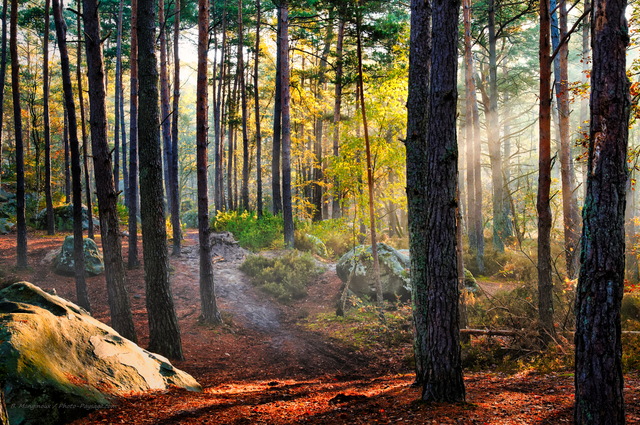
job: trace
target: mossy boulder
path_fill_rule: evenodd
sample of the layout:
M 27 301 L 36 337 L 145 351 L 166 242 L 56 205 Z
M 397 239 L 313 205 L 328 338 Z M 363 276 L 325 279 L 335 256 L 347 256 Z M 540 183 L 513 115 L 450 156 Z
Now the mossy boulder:
M 0 218 L 6 218 L 8 219 L 15 218 L 17 213 L 17 203 L 15 197 L 6 200 L 6 201 L 0 203 Z
M 60 231 L 73 231 L 73 204 L 66 204 L 54 208 L 54 218 L 55 228 Z M 46 213 L 46 209 L 41 209 L 35 216 L 33 221 L 36 228 L 42 230 L 46 229 L 47 224 Z M 83 229 L 88 230 L 88 210 L 86 206 L 82 205 L 82 215 Z M 95 227 L 99 227 L 99 221 L 93 217 L 93 223 Z
M 85 266 L 85 271 L 90 275 L 98 275 L 104 272 L 104 265 L 103 258 L 96 243 L 91 238 L 83 238 L 83 247 Z M 74 236 L 67 236 L 64 241 L 60 251 L 54 260 L 56 271 L 63 274 L 75 274 L 74 249 Z
M 394 300 L 398 297 L 407 301 L 410 297 L 411 291 L 409 250 L 397 250 L 384 243 L 378 243 L 378 250 L 380 266 L 380 275 L 383 292 L 383 296 L 387 299 Z M 354 264 L 355 269 L 349 288 L 358 296 L 367 296 L 373 299 L 376 296 L 373 277 L 373 266 L 371 246 L 357 246 L 342 256 L 336 267 L 336 271 L 341 280 L 346 283 Z M 469 291 L 474 292 L 478 289 L 478 284 L 472 273 L 465 268 L 464 272 L 465 286 Z
M 4 382 L 4 389 L 11 425 L 49 425 L 65 423 L 94 409 L 110 406 L 115 397 L 154 390 L 162 390 L 172 386 L 200 392 L 201 387 L 191 376 L 173 367 L 166 358 L 147 351 L 121 336 L 113 329 L 93 318 L 80 307 L 55 295 L 51 295 L 31 283 L 18 282 L 0 291 L 0 382 Z
M 410 279 L 409 270 L 410 264 L 409 257 L 383 242 L 377 244 L 380 267 L 380 277 L 384 298 L 394 300 L 398 297 L 407 301 L 410 297 Z M 365 296 L 375 300 L 376 295 L 374 282 L 373 263 L 371 246 L 360 245 L 352 249 L 342 256 L 336 265 L 336 271 L 341 280 L 346 283 L 353 270 L 353 275 L 349 284 L 350 290 L 361 297 Z
M 0 233 L 1 235 L 5 235 L 9 233 L 15 228 L 15 224 L 11 222 L 5 218 L 0 218 Z

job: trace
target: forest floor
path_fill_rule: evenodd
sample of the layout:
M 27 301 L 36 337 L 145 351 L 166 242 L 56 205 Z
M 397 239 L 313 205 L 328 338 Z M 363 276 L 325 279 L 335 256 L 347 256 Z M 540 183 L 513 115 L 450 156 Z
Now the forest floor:
M 216 286 L 219 307 L 223 313 L 224 325 L 215 328 L 198 322 L 199 307 L 197 235 L 191 230 L 186 235 L 182 256 L 171 258 L 173 293 L 181 329 L 185 360 L 172 363 L 192 375 L 205 387 L 202 394 L 173 389 L 123 398 L 117 401 L 112 408 L 94 411 L 73 425 L 104 424 L 400 424 L 559 424 L 572 422 L 573 396 L 573 376 L 569 371 L 545 374 L 530 370 L 508 375 L 490 371 L 465 373 L 466 404 L 427 404 L 420 402 L 420 389 L 412 387 L 413 375 L 405 360 L 407 347 L 397 351 L 355 350 L 329 337 L 330 329 L 310 331 L 299 323 L 317 314 L 334 312 L 341 284 L 332 266 L 310 286 L 308 298 L 287 306 L 280 304 L 255 289 L 244 274 L 237 269 L 241 261 L 214 257 Z M 60 296 L 75 301 L 74 278 L 56 274 L 49 262 L 53 252 L 60 248 L 64 235 L 47 236 L 42 232 L 29 233 L 29 270 L 15 272 L 15 235 L 0 236 L 0 279 L 4 282 L 11 280 L 27 280 L 46 289 L 54 288 Z M 144 348 L 148 341 L 143 269 L 128 270 L 128 282 L 139 343 Z M 108 323 L 109 318 L 104 276 L 87 278 L 94 317 Z M 627 424 L 640 423 L 640 376 L 636 373 L 626 376 Z

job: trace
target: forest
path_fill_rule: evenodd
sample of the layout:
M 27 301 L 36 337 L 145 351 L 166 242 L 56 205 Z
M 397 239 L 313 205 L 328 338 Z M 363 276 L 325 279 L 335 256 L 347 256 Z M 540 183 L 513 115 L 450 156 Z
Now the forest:
M 640 200 L 635 183 L 640 169 L 640 2 L 623 0 L 355 0 L 29 0 L 2 0 L 0 36 L 0 425 L 124 423 L 147 424 L 361 424 L 384 423 L 495 424 L 640 424 Z

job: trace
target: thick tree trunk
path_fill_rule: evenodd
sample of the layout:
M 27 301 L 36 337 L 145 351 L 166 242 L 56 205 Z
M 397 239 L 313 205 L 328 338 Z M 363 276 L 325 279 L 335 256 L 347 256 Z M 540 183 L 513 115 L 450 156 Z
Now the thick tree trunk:
M 92 203 L 91 180 L 89 170 L 89 164 L 88 143 L 86 131 L 86 125 L 84 101 L 82 66 L 82 43 L 77 43 L 76 52 L 76 77 L 78 89 L 78 95 L 80 114 L 80 121 L 82 140 L 85 199 L 87 209 L 88 229 L 87 236 L 93 240 L 95 237 L 94 232 Z M 77 34 L 81 34 L 81 15 L 82 5 L 81 0 L 77 0 L 78 13 L 77 18 Z
M 117 197 L 113 180 L 110 151 L 107 143 L 106 94 L 104 73 L 97 0 L 83 0 L 83 15 L 89 89 L 91 134 L 95 176 L 98 201 L 101 234 L 107 289 L 111 314 L 111 326 L 126 338 L 135 341 L 136 337 L 125 280 L 124 262 L 122 258 L 120 232 L 116 205 Z
M 284 227 L 284 237 L 285 247 L 292 249 L 294 244 L 294 231 L 292 198 L 291 175 L 291 145 L 290 94 L 290 75 L 289 52 L 289 6 L 287 0 L 281 0 L 278 10 L 278 20 L 281 27 L 281 31 L 279 35 L 279 48 L 278 55 L 280 59 L 281 98 L 282 106 L 281 145 L 282 143 L 282 208 Z
M 345 21 L 340 19 L 338 25 L 338 29 L 336 49 L 335 84 L 333 124 L 333 155 L 336 160 L 339 156 L 340 134 L 341 109 L 342 95 L 343 59 L 343 46 L 345 27 Z M 335 177 L 333 183 L 334 187 L 332 201 L 332 218 L 336 219 L 341 217 L 340 181 Z
M 256 140 L 256 153 L 257 193 L 257 203 L 256 207 L 258 218 L 263 217 L 263 204 L 262 159 L 262 141 L 261 130 L 259 86 L 259 68 L 260 46 L 261 11 L 261 5 L 260 0 L 256 0 L 256 33 L 255 56 L 254 73 L 253 77 L 254 81 L 254 105 Z
M 575 350 L 575 424 L 619 425 L 625 423 L 623 391 L 622 356 L 620 312 L 624 282 L 624 253 L 625 249 L 624 230 L 625 192 L 627 179 L 627 153 L 630 101 L 625 59 L 629 39 L 625 16 L 626 0 L 603 1 L 594 0 L 592 43 L 593 55 L 590 129 L 587 192 L 583 215 L 583 240 L 581 256 L 582 261 L 577 288 Z
M 459 297 L 456 243 L 456 219 L 458 174 L 457 169 L 458 153 L 456 136 L 457 66 L 457 54 L 459 1 L 435 0 L 433 4 L 432 25 L 432 43 L 438 47 L 431 56 L 430 86 L 426 160 L 426 180 L 429 184 L 426 190 L 426 233 L 428 237 L 426 244 L 426 270 L 427 274 L 426 315 L 428 348 L 422 400 L 434 402 L 461 402 L 466 398 L 462 372 L 458 308 Z
M 130 82 L 130 120 L 129 187 L 129 215 L 128 219 L 129 227 L 128 268 L 132 269 L 139 266 L 138 249 L 138 208 L 139 204 L 138 183 L 138 71 L 137 26 L 137 0 L 132 0 L 131 5 L 131 31 Z
M 208 155 L 207 151 L 208 139 L 208 81 L 207 65 L 208 43 L 209 13 L 209 0 L 198 0 L 198 49 L 196 127 L 197 149 L 197 180 L 198 202 L 198 219 L 200 254 L 200 290 L 202 319 L 210 323 L 221 323 L 221 317 L 216 303 L 213 270 L 211 258 L 211 244 L 209 234 L 208 194 L 207 175 Z
M 158 98 L 158 73 L 155 52 L 155 5 L 153 0 L 138 0 L 138 48 L 139 80 L 139 107 L 138 114 L 139 136 L 140 187 L 143 251 L 146 291 L 146 302 L 149 319 L 149 349 L 172 359 L 182 359 L 183 355 L 179 329 L 172 296 L 169 277 L 169 263 L 166 238 L 166 230 L 162 180 L 162 160 Z
M 14 130 L 16 165 L 16 200 L 17 248 L 17 268 L 27 268 L 27 235 L 25 211 L 25 183 L 24 150 L 22 128 L 22 113 L 20 101 L 20 88 L 19 81 L 20 77 L 17 42 L 17 31 L 18 5 L 17 0 L 11 0 L 10 35 L 11 66 L 14 121 Z
M 553 288 L 551 258 L 550 236 L 552 220 L 550 204 L 551 165 L 551 61 L 549 0 L 541 0 L 540 5 L 540 23 L 539 54 L 540 69 L 539 112 L 539 168 L 537 202 L 538 224 L 538 305 L 542 340 L 548 341 L 554 334 L 553 313 Z
M 173 52 L 174 56 L 173 103 L 171 137 L 171 150 L 172 148 L 170 169 L 172 189 L 172 202 L 170 206 L 171 214 L 171 220 L 173 232 L 173 255 L 180 255 L 182 235 L 180 220 L 180 200 L 179 177 L 178 159 L 179 143 L 179 123 L 180 73 L 179 39 L 180 33 L 180 0 L 175 0 Z
M 409 79 L 407 106 L 408 113 L 406 147 L 406 168 L 409 240 L 412 293 L 414 336 L 414 352 L 416 372 L 416 383 L 421 386 L 425 379 L 427 344 L 427 274 L 426 251 L 427 236 L 426 229 L 427 216 L 426 193 L 427 184 L 426 177 L 427 123 L 428 125 L 431 42 L 431 30 L 430 25 L 431 3 L 420 0 L 411 0 L 411 19 Z
M 73 223 L 74 245 L 74 266 L 76 286 L 77 303 L 86 310 L 90 312 L 90 305 L 85 278 L 85 270 L 82 215 L 82 190 L 79 139 L 78 141 L 76 113 L 71 77 L 70 64 L 66 42 L 66 25 L 63 19 L 62 10 L 59 0 L 53 0 L 53 12 L 60 57 L 64 97 L 69 122 L 70 134 L 71 162 L 73 193 Z
M 47 0 L 45 3 L 45 33 L 43 39 L 43 110 L 44 132 L 45 164 L 45 180 L 44 184 L 46 204 L 46 212 L 47 234 L 52 236 L 55 232 L 53 204 L 51 185 L 51 148 L 49 102 L 50 98 L 49 79 L 49 54 L 50 2 Z
M 282 58 L 281 52 L 284 48 L 280 45 L 283 41 L 282 31 L 283 33 L 282 20 L 278 14 L 277 31 L 277 44 L 276 67 L 275 84 L 272 143 L 272 183 L 272 202 L 273 214 L 276 215 L 282 212 L 281 171 L 281 147 L 282 125 Z M 278 10 L 280 14 L 281 5 L 277 4 Z

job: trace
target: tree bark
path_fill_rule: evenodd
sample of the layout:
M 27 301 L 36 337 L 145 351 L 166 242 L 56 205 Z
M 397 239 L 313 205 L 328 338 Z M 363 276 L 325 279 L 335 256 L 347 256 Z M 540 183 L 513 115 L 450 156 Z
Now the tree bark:
M 338 31 L 336 49 L 335 82 L 335 93 L 333 122 L 334 126 L 333 131 L 333 155 L 336 160 L 339 156 L 340 134 L 341 108 L 342 96 L 343 60 L 343 46 L 345 27 L 345 21 L 340 19 L 338 25 Z M 341 217 L 341 197 L 340 182 L 336 176 L 333 183 L 334 187 L 332 203 L 332 218 L 336 219 Z
M 216 210 L 220 211 L 224 210 L 225 201 L 224 203 L 223 166 L 223 136 L 222 119 L 224 104 L 224 90 L 225 72 L 226 68 L 224 63 L 226 48 L 226 12 L 223 8 L 222 15 L 222 39 L 220 53 L 220 70 L 217 76 L 215 70 L 216 63 L 214 60 L 214 82 L 216 77 L 218 78 L 217 94 L 215 95 L 214 108 L 214 147 L 215 151 L 214 156 L 214 172 L 215 176 L 214 187 L 214 201 Z M 214 86 L 214 94 L 216 89 Z
M 239 77 L 241 104 L 242 133 L 243 147 L 243 156 L 242 177 L 240 209 L 249 210 L 249 150 L 248 127 L 248 118 L 247 99 L 245 79 L 244 54 L 243 21 L 242 0 L 238 0 L 238 33 L 237 70 Z
M 431 3 L 420 0 L 411 0 L 411 22 L 407 111 L 406 168 L 410 261 L 410 268 L 412 291 L 414 338 L 413 342 L 416 374 L 416 384 L 423 386 L 427 365 L 427 303 L 427 272 L 426 245 L 427 241 L 426 224 L 427 220 L 426 201 L 426 163 L 428 114 L 431 50 Z
M 103 61 L 97 0 L 83 0 L 83 15 L 89 89 L 91 137 L 99 212 L 101 237 L 105 267 L 105 273 L 111 318 L 111 326 L 123 336 L 135 342 L 136 336 L 127 292 L 124 265 L 122 257 L 119 225 L 116 205 L 117 197 L 113 180 L 110 151 L 107 143 L 106 94 Z
M 20 77 L 17 42 L 17 31 L 18 5 L 17 0 L 11 0 L 10 31 L 10 42 L 13 106 L 14 120 L 16 167 L 16 200 L 17 248 L 17 267 L 22 269 L 27 267 L 27 235 L 25 211 L 25 179 L 23 135 L 20 98 L 20 88 L 19 81 Z
M 625 424 L 624 410 L 620 308 L 623 295 L 625 242 L 624 235 L 625 189 L 628 174 L 627 163 L 628 128 L 630 107 L 629 84 L 625 71 L 626 50 L 629 40 L 625 11 L 627 4 L 626 0 L 603 1 L 595 0 L 592 14 L 594 23 L 591 41 L 593 55 L 588 175 L 587 192 L 583 214 L 581 265 L 577 289 L 575 349 L 575 424 Z
M 138 187 L 138 79 L 137 18 L 137 0 L 132 0 L 131 5 L 131 37 L 130 76 L 130 143 L 129 147 L 130 151 L 129 156 L 129 214 L 128 219 L 129 227 L 128 268 L 131 269 L 139 266 L 138 249 L 138 208 L 139 204 Z
M 149 349 L 172 359 L 182 359 L 183 355 L 179 329 L 173 302 L 169 277 L 169 264 L 166 237 L 166 230 L 162 180 L 162 160 L 158 98 L 158 73 L 155 52 L 155 5 L 153 0 L 138 0 L 138 48 L 139 82 L 139 108 L 138 113 L 139 135 L 140 185 L 142 232 L 143 238 L 143 251 L 146 291 L 146 302 L 149 320 Z
M 83 162 L 85 197 L 85 201 L 87 209 L 88 229 L 87 236 L 91 239 L 95 239 L 93 220 L 93 206 L 91 190 L 91 180 L 89 170 L 89 164 L 88 143 L 86 131 L 86 125 L 84 101 L 82 66 L 82 43 L 77 43 L 76 54 L 76 75 L 78 90 L 78 96 L 80 113 L 83 156 Z M 78 13 L 77 18 L 77 34 L 82 34 L 81 29 L 81 15 L 82 5 L 81 0 L 77 0 Z
M 46 214 L 47 234 L 51 235 L 55 234 L 53 203 L 51 185 L 51 154 L 50 121 L 49 107 L 50 99 L 49 68 L 49 52 L 50 2 L 45 0 L 45 15 L 44 19 L 45 31 L 43 39 L 43 105 L 44 137 L 45 159 L 45 182 Z
M 374 286 L 376 290 L 376 300 L 379 307 L 382 307 L 383 298 L 381 281 L 380 280 L 380 272 L 377 242 L 376 220 L 374 202 L 374 191 L 373 168 L 366 109 L 364 93 L 363 72 L 363 67 L 361 31 L 361 11 L 357 10 L 357 53 L 358 89 L 360 108 L 362 114 L 362 118 L 364 133 L 365 148 L 367 171 L 368 201 L 370 225 L 371 244 L 372 250 L 374 278 Z
M 200 284 L 201 312 L 203 320 L 210 323 L 221 323 L 222 319 L 216 303 L 212 261 L 211 254 L 210 229 L 209 225 L 207 172 L 208 158 L 207 148 L 208 144 L 208 78 L 207 65 L 208 43 L 209 13 L 209 0 L 198 0 L 198 51 L 196 120 L 197 156 L 198 221 L 200 253 Z
M 468 228 L 470 248 L 475 254 L 477 267 L 480 272 L 484 272 L 484 242 L 482 208 L 482 189 L 480 155 L 480 140 L 478 114 L 477 110 L 476 89 L 474 77 L 474 69 L 472 53 L 471 26 L 471 0 L 465 0 L 463 9 L 464 17 L 465 68 L 465 83 L 466 91 L 465 114 L 465 126 L 467 146 L 467 192 Z
M 489 107 L 486 114 L 487 118 L 487 124 L 489 155 L 491 171 L 493 196 L 492 195 L 493 209 L 493 244 L 495 249 L 500 252 L 504 252 L 504 246 L 505 238 L 509 235 L 508 228 L 508 219 L 504 199 L 504 185 L 501 148 L 499 129 L 498 109 L 497 64 L 496 41 L 495 14 L 496 12 L 496 5 L 495 0 L 489 0 L 489 18 L 488 27 L 489 49 Z
M 63 135 L 64 157 L 64 181 L 65 203 L 71 203 L 71 180 L 70 159 L 69 130 L 67 112 L 65 106 L 64 111 L 63 126 Z
M 537 202 L 538 224 L 538 302 L 541 336 L 544 341 L 548 341 L 555 333 L 553 321 L 553 288 L 551 258 L 550 236 L 552 220 L 550 204 L 551 166 L 551 80 L 550 12 L 549 0 L 541 0 L 540 5 L 540 27 L 539 50 L 540 73 L 539 110 L 539 168 Z
M 278 21 L 281 26 L 281 31 L 279 35 L 278 54 L 280 58 L 280 67 L 282 114 L 281 136 L 282 152 L 282 208 L 284 227 L 284 237 L 285 247 L 292 249 L 294 244 L 294 231 L 292 198 L 291 177 L 291 132 L 290 109 L 290 75 L 289 52 L 289 6 L 287 0 L 281 0 L 278 9 Z
M 179 47 L 180 25 L 180 0 L 175 0 L 173 50 L 174 54 L 173 105 L 171 133 L 171 159 L 170 170 L 172 189 L 172 202 L 170 206 L 171 212 L 171 220 L 173 232 L 173 255 L 180 255 L 181 249 L 182 231 L 180 221 L 180 200 L 179 177 L 178 159 L 179 143 L 179 119 L 180 79 L 180 55 Z
M 552 25 L 552 44 L 553 50 L 558 52 L 554 60 L 554 68 L 556 103 L 558 118 L 560 146 L 560 161 L 562 188 L 562 195 L 564 230 L 565 259 L 568 279 L 574 279 L 577 275 L 579 264 L 579 257 L 578 252 L 580 236 L 579 227 L 578 203 L 575 191 L 575 177 L 571 147 L 570 108 L 568 70 L 568 44 L 565 40 L 561 45 L 559 40 L 564 40 L 567 33 L 567 13 L 566 2 L 562 1 L 556 6 L 556 0 L 551 0 L 550 5 Z M 560 16 L 559 23 L 556 30 L 557 20 L 558 11 Z
M 71 77 L 70 64 L 66 42 L 66 24 L 63 19 L 61 7 L 59 0 L 53 0 L 53 12 L 59 51 L 65 104 L 68 115 L 71 157 L 71 163 L 73 194 L 73 224 L 74 246 L 74 266 L 76 286 L 77 303 L 86 310 L 90 312 L 90 305 L 85 278 L 85 269 L 82 216 L 82 190 L 79 139 L 78 141 L 76 112 Z
M 278 14 L 277 31 L 277 43 L 276 66 L 275 87 L 274 102 L 272 148 L 272 194 L 273 214 L 276 215 L 282 212 L 281 171 L 281 147 L 282 125 L 282 66 L 282 49 L 283 38 L 282 34 L 283 30 L 282 20 Z M 279 15 L 281 10 L 281 1 L 273 1 L 278 9 Z
M 116 62 L 114 92 L 114 119 L 115 123 L 114 128 L 114 135 L 113 170 L 116 195 L 119 198 L 120 188 L 120 154 L 121 150 L 120 143 L 120 112 L 122 78 L 122 21 L 121 16 L 119 13 L 116 24 Z M 119 3 L 121 7 L 124 0 L 120 0 Z M 108 75 L 106 77 L 108 81 Z
M 6 79 L 7 51 L 7 18 L 8 0 L 3 0 L 3 6 L 1 18 L 2 22 L 2 26 L 0 40 L 1 48 L 2 50 L 0 56 L 0 129 L 3 128 L 4 116 L 4 95 Z M 2 152 L 3 144 L 2 131 L 0 131 L 0 163 L 2 163 Z M 0 183 L 1 181 L 1 171 L 0 173 Z
M 458 153 L 456 136 L 457 68 L 457 54 L 459 1 L 435 0 L 433 4 L 432 23 L 432 46 L 438 46 L 431 55 L 430 85 L 426 159 L 426 180 L 429 184 L 426 190 L 426 232 L 428 239 L 426 243 L 426 262 L 427 282 L 426 289 L 427 357 L 422 399 L 431 402 L 461 402 L 466 398 L 462 372 L 458 308 L 459 297 L 456 244 L 456 219 L 458 174 L 457 169 Z
M 166 21 L 165 20 L 166 9 L 165 0 L 158 0 L 157 8 L 158 14 L 158 24 L 159 32 L 158 36 L 160 55 L 160 62 L 159 66 L 160 78 L 160 96 L 161 110 L 160 121 L 163 146 L 162 144 L 164 183 L 166 196 L 167 206 L 172 205 L 172 189 L 170 169 L 172 149 L 171 144 L 171 132 L 169 88 L 168 66 L 167 59 Z
M 256 153 L 257 193 L 256 207 L 258 218 L 263 217 L 263 203 L 262 199 L 263 195 L 262 168 L 262 147 L 261 124 L 260 114 L 259 77 L 260 38 L 261 18 L 261 5 L 260 0 L 256 0 L 256 40 L 255 49 L 254 80 L 254 105 L 256 140 Z

